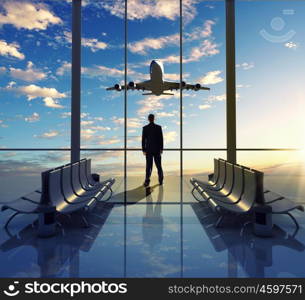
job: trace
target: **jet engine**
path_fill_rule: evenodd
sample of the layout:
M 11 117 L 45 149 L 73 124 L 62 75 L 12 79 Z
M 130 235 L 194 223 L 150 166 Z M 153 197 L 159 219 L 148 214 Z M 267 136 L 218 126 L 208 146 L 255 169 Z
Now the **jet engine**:
M 200 90 L 201 86 L 198 82 L 195 86 L 195 90 Z
M 132 81 L 128 83 L 128 87 L 131 89 L 134 89 L 136 86 L 134 82 Z
M 122 88 L 121 87 L 119 84 L 115 84 L 114 86 L 115 90 L 120 91 L 121 91 Z

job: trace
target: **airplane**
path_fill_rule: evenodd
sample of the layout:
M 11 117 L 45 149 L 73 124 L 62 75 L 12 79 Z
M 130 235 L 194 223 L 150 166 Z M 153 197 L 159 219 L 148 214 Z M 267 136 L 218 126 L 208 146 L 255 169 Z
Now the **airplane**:
M 163 95 L 175 95 L 166 91 L 180 90 L 180 82 L 175 82 L 165 81 L 163 80 L 164 70 L 163 63 L 157 60 L 152 60 L 150 67 L 150 80 L 142 82 L 136 83 L 132 81 L 127 84 L 127 90 L 134 90 L 151 91 L 148 93 L 144 93 L 141 95 L 154 95 L 158 96 Z M 201 86 L 199 83 L 195 84 L 188 84 L 182 80 L 181 87 L 182 89 L 198 91 L 201 90 L 210 90 L 210 88 Z M 120 91 L 125 90 L 125 85 L 115 84 L 114 86 L 106 89 L 107 90 L 113 90 Z

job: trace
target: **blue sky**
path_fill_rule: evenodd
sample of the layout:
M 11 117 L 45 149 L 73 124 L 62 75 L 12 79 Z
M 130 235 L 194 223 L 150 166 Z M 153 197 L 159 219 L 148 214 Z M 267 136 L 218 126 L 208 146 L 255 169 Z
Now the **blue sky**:
M 56 148 L 69 147 L 70 125 L 71 1 L 26 1 L 15 0 L 0 2 L 0 147 Z M 305 128 L 303 119 L 304 103 L 304 48 L 305 30 L 304 23 L 305 1 L 236 1 L 237 79 L 238 102 L 237 107 L 238 147 L 303 147 Z M 124 95 L 115 91 L 109 92 L 104 89 L 116 83 L 122 83 L 124 78 L 124 8 L 122 0 L 97 1 L 83 1 L 82 44 L 82 148 L 123 148 L 123 111 Z M 183 76 L 185 81 L 192 83 L 200 82 L 210 87 L 210 92 L 184 92 L 184 127 L 183 131 L 184 147 L 205 148 L 225 147 L 225 10 L 224 1 L 184 0 L 183 5 L 184 22 L 183 33 Z M 157 59 L 163 60 L 167 80 L 179 80 L 179 0 L 149 1 L 134 0 L 129 2 L 128 39 L 128 79 L 136 82 L 147 78 L 150 60 Z M 179 148 L 179 92 L 173 97 L 142 96 L 139 92 L 130 92 L 128 94 L 128 147 L 139 147 L 141 130 L 146 121 L 147 114 L 153 112 L 157 117 L 156 122 L 163 126 L 166 148 Z M 186 155 L 189 169 L 196 169 L 195 157 L 201 154 Z M 118 153 L 106 161 L 112 165 L 122 159 Z M 130 155 L 130 161 L 136 165 L 141 157 L 136 153 Z M 168 155 L 169 169 L 176 164 L 173 156 Z

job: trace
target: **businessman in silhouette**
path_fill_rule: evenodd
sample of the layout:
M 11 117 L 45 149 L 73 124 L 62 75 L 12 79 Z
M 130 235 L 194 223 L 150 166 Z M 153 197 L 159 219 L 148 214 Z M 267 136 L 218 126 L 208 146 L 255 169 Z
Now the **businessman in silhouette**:
M 152 173 L 153 163 L 153 159 L 158 170 L 159 184 L 162 185 L 163 183 L 163 172 L 161 162 L 161 155 L 163 152 L 163 140 L 162 127 L 154 123 L 155 116 L 151 113 L 148 117 L 149 124 L 143 127 L 142 136 L 142 149 L 143 153 L 146 157 L 146 175 L 144 185 L 145 187 L 149 186 L 151 173 Z

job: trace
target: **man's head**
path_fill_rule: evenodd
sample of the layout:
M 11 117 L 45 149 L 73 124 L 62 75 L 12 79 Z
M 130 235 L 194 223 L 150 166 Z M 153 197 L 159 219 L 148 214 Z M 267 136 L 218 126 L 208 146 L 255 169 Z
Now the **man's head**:
M 148 120 L 151 124 L 152 122 L 153 124 L 155 117 L 153 114 L 149 114 L 148 116 Z

